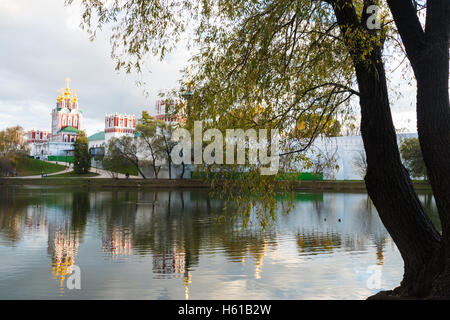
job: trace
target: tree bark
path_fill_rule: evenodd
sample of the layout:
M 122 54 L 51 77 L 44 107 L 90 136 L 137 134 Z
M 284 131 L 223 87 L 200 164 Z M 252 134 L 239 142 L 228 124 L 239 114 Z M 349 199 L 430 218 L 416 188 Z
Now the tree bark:
M 448 85 L 450 25 L 450 1 L 434 0 L 427 1 L 427 14 L 424 32 L 420 23 L 415 10 L 411 2 L 399 3 L 399 1 L 389 0 L 388 3 L 403 42 L 417 81 L 417 122 L 419 139 L 424 160 L 427 169 L 429 181 L 432 187 L 442 227 L 442 237 L 439 250 L 433 260 L 437 271 L 430 296 L 445 298 L 450 298 L 450 111 Z
M 182 162 L 182 172 L 180 176 L 180 178 L 182 181 L 184 176 L 185 170 L 185 164 L 186 163 Z
M 380 218 L 396 244 L 404 261 L 404 277 L 400 287 L 393 292 L 403 296 L 425 297 L 430 292 L 434 269 L 433 258 L 439 247 L 440 235 L 425 212 L 416 194 L 407 171 L 402 164 L 398 148 L 396 134 L 392 119 L 389 102 L 385 71 L 382 61 L 381 48 L 375 45 L 369 57 L 364 61 L 360 57 L 360 48 L 366 44 L 355 45 L 355 41 L 349 37 L 345 31 L 365 28 L 364 14 L 360 23 L 352 1 L 333 1 L 332 4 L 347 47 L 353 59 L 360 95 L 361 117 L 361 133 L 367 157 L 367 170 L 365 181 L 368 193 L 378 211 Z

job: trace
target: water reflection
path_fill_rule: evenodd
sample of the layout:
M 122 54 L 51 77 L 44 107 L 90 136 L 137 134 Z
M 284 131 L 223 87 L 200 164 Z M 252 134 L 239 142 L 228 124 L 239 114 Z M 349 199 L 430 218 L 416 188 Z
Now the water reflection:
M 0 194 L 0 258 L 3 263 L 0 267 L 0 298 L 94 298 L 207 299 L 212 298 L 235 299 L 363 298 L 374 292 L 366 286 L 367 266 L 374 265 L 383 266 L 383 287 L 388 288 L 396 286 L 401 280 L 403 265 L 398 251 L 380 221 L 375 209 L 366 194 L 300 193 L 295 195 L 295 209 L 287 215 L 280 206 L 276 221 L 262 231 L 253 219 L 248 228 L 236 227 L 227 219 L 217 222 L 225 204 L 219 199 L 210 198 L 205 192 L 160 192 L 129 190 L 96 191 L 25 188 L 5 188 Z M 82 290 L 68 290 L 65 283 L 74 265 L 80 266 L 82 273 Z M 436 220 L 436 207 L 432 195 L 420 195 L 432 219 Z

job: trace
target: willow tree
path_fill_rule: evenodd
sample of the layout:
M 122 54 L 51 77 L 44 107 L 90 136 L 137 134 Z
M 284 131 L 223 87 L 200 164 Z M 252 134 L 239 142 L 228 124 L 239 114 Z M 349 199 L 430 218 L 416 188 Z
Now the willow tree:
M 139 70 L 147 52 L 164 57 L 186 33 L 191 33 L 199 52 L 192 59 L 193 70 L 190 77 L 195 90 L 189 102 L 189 120 L 208 119 L 210 124 L 220 128 L 276 128 L 291 131 L 304 119 L 310 119 L 310 136 L 300 138 L 296 148 L 284 151 L 283 156 L 298 154 L 307 149 L 329 120 L 340 115 L 341 122 L 349 108 L 349 101 L 354 97 L 359 99 L 361 115 L 361 133 L 367 158 L 366 188 L 384 224 L 398 247 L 405 263 L 404 277 L 399 287 L 383 296 L 450 297 L 450 220 L 449 149 L 448 49 L 450 18 L 450 1 L 429 0 L 426 7 L 413 0 L 387 0 L 388 4 L 370 0 L 226 0 L 220 1 L 206 0 L 194 2 L 180 0 L 164 1 L 110 1 L 82 0 L 84 11 L 82 24 L 94 36 L 97 29 L 106 24 L 113 26 L 112 46 L 117 68 L 128 71 Z M 417 80 L 417 100 L 418 128 L 421 146 L 435 196 L 443 230 L 441 235 L 426 215 L 400 157 L 390 107 L 385 62 L 388 58 L 382 49 L 391 52 L 396 45 L 405 50 Z M 426 12 L 425 30 L 417 16 L 417 11 Z M 380 8 L 381 18 L 376 19 L 373 8 Z

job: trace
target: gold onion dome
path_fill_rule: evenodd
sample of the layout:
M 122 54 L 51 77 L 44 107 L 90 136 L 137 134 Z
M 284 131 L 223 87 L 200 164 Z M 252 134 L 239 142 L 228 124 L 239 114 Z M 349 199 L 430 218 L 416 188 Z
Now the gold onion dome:
M 70 78 L 66 78 L 65 81 L 66 79 L 66 88 L 64 94 L 66 96 L 70 96 L 72 93 L 69 86 L 70 82 Z
M 61 95 L 61 90 L 58 90 L 58 93 L 57 102 L 61 102 L 63 98 Z

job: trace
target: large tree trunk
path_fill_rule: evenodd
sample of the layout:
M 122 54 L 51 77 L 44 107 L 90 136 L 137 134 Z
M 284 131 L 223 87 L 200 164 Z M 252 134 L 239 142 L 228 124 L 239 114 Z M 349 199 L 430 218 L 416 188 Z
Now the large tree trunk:
M 432 187 L 436 202 L 442 227 L 442 237 L 440 248 L 433 260 L 435 264 L 436 276 L 430 293 L 431 297 L 450 297 L 450 112 L 448 87 L 450 24 L 450 1 L 434 0 L 427 1 L 427 17 L 424 31 L 420 23 L 415 10 L 411 2 L 406 2 L 401 4 L 397 1 L 389 0 L 388 2 L 399 32 L 401 36 L 417 81 L 417 110 L 418 132 L 422 152 L 427 169 L 429 180 Z
M 365 180 L 368 193 L 377 209 L 380 218 L 396 244 L 404 261 L 404 277 L 400 287 L 395 290 L 393 294 L 405 296 L 424 297 L 428 295 L 431 289 L 433 278 L 436 272 L 433 260 L 439 248 L 440 236 L 425 212 L 414 190 L 411 179 L 401 162 L 389 104 L 385 72 L 381 55 L 381 48 L 376 46 L 367 60 L 362 61 L 359 50 L 364 44 L 358 45 L 352 38 L 346 38 L 347 29 L 365 28 L 365 23 L 360 23 L 355 10 L 351 1 L 347 1 L 346 5 L 339 1 L 332 4 L 346 44 L 353 58 L 360 94 L 361 118 L 361 133 L 367 157 L 367 172 Z

